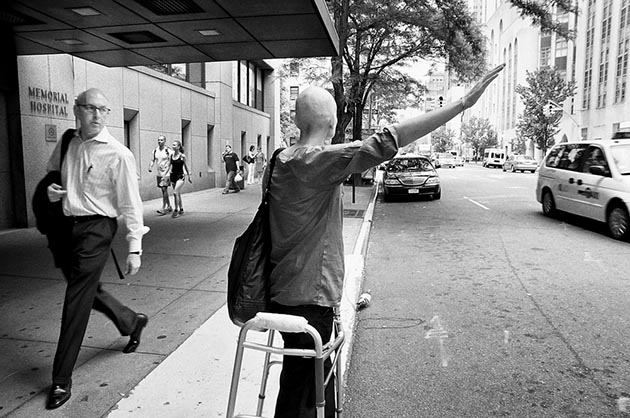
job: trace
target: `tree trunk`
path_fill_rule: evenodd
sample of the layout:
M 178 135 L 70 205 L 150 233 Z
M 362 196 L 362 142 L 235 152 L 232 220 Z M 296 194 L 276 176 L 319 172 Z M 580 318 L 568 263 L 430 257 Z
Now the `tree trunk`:
M 346 47 L 348 30 L 349 8 L 349 0 L 341 0 L 334 9 L 334 17 L 339 38 L 339 55 L 331 58 L 331 74 L 335 101 L 337 105 L 337 117 L 338 121 L 332 143 L 341 143 L 345 142 L 345 129 L 352 117 L 352 113 L 347 111 L 347 101 L 345 95 L 343 80 L 343 54 Z

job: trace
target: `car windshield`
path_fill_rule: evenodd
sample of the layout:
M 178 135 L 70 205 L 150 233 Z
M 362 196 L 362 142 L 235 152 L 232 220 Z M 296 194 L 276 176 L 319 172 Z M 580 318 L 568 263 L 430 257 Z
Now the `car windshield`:
M 420 158 L 399 158 L 391 161 L 386 170 L 390 172 L 395 171 L 424 171 L 431 170 L 432 167 L 428 160 Z
M 621 175 L 630 175 L 630 144 L 618 144 L 610 147 L 612 160 L 617 167 Z

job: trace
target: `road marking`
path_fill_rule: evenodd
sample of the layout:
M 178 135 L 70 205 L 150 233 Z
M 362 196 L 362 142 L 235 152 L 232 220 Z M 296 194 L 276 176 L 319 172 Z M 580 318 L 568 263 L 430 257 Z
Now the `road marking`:
M 490 210 L 489 208 L 478 202 L 465 196 L 464 195 L 464 199 L 465 199 L 478 206 L 486 210 Z

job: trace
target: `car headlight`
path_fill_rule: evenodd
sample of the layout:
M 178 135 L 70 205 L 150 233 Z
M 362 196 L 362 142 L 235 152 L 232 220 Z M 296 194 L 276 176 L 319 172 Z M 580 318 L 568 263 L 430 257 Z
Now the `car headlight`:
M 384 184 L 389 185 L 396 185 L 400 184 L 398 180 L 399 179 L 393 178 L 388 178 L 384 180 Z
M 430 177 L 426 182 L 425 184 L 439 184 L 439 178 L 437 177 Z

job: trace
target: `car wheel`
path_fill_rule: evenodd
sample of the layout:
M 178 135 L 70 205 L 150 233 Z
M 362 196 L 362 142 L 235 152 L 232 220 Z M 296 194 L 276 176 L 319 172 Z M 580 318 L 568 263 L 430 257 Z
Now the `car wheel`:
M 628 240 L 630 234 L 628 232 L 628 227 L 630 222 L 628 212 L 624 207 L 620 206 L 616 206 L 610 210 L 607 219 L 607 223 L 610 234 L 612 238 L 619 240 Z
M 542 210 L 544 215 L 550 217 L 554 216 L 556 212 L 556 208 L 554 199 L 552 194 L 551 191 L 547 190 L 543 192 L 542 201 Z
M 433 199 L 436 200 L 440 200 L 441 198 L 441 190 L 437 191 L 439 192 L 433 194 Z
M 514 173 L 516 173 L 517 170 L 516 170 L 515 166 L 512 166 L 512 170 L 510 170 Z

